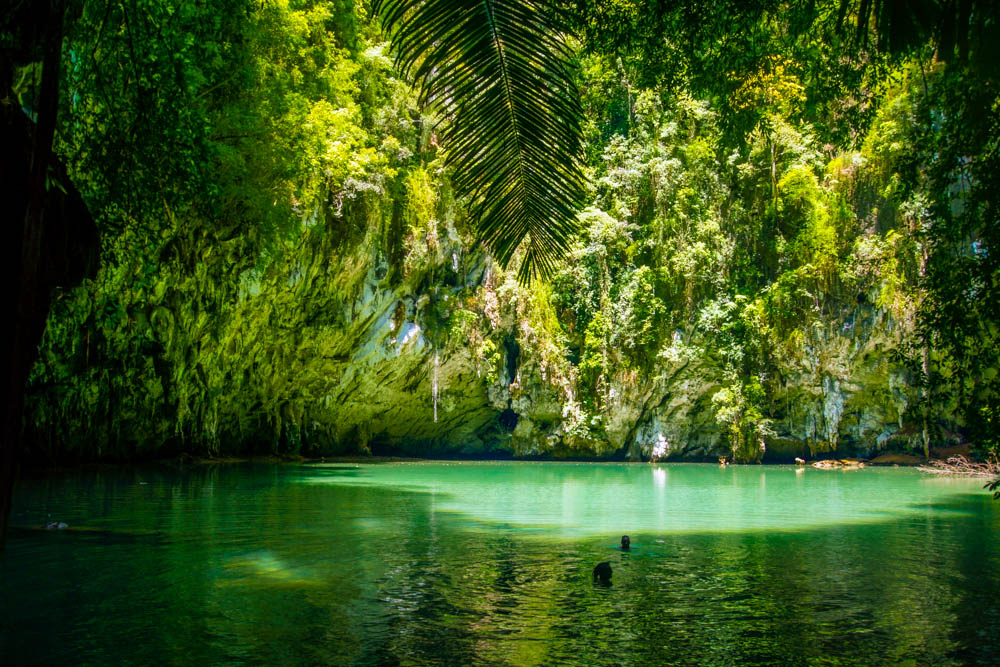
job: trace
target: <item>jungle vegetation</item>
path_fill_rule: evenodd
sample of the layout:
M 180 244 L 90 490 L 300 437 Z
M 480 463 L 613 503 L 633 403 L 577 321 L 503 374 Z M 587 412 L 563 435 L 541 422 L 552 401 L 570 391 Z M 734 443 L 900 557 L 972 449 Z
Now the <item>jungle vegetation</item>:
M 985 452 L 1000 448 L 998 213 L 1000 130 L 998 7 L 992 1 L 775 0 L 718 2 L 485 0 L 481 2 L 320 0 L 72 0 L 65 2 L 14 2 L 3 23 L 3 112 L 31 119 L 35 138 L 51 123 L 51 149 L 98 227 L 100 270 L 77 286 L 56 288 L 30 373 L 23 421 L 26 455 L 48 461 L 248 452 L 333 454 L 352 450 L 360 435 L 339 432 L 337 406 L 323 405 L 324 383 L 343 371 L 366 315 L 354 311 L 360 277 L 372 271 L 380 286 L 427 298 L 427 334 L 437 346 L 468 344 L 481 367 L 479 392 L 506 378 L 504 344 L 514 331 L 521 347 L 565 393 L 564 417 L 598 456 L 606 454 L 595 416 L 612 401 L 609 379 L 617 374 L 654 374 L 664 359 L 711 354 L 721 372 L 710 408 L 738 460 L 758 460 L 774 412 L 776 360 L 807 344 L 818 322 L 850 327 L 860 304 L 893 321 L 895 359 L 919 397 L 904 407 L 926 451 L 941 419 Z M 58 93 L 45 91 L 50 62 L 58 62 Z M 12 211 L 10 227 L 20 229 L 24 208 Z

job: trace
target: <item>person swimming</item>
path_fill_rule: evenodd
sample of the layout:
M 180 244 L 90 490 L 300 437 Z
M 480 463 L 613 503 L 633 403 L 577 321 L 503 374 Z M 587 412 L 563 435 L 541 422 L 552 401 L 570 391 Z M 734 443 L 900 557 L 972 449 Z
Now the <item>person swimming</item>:
M 630 551 L 630 537 L 627 535 L 623 535 L 621 539 L 621 550 L 626 551 Z
M 593 578 L 594 582 L 604 586 L 611 586 L 612 570 L 610 562 L 605 561 L 597 564 L 593 571 Z

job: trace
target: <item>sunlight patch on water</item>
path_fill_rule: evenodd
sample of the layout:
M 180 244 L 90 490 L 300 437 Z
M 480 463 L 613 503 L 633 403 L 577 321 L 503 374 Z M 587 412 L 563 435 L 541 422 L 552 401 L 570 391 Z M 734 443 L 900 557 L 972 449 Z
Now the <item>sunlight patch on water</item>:
M 262 583 L 294 587 L 323 585 L 325 580 L 305 567 L 292 565 L 268 550 L 260 550 L 233 558 L 224 564 L 228 577 L 220 579 L 220 583 Z
M 525 462 L 449 462 L 358 465 L 356 476 L 324 475 L 321 465 L 305 467 L 300 483 L 389 487 L 434 495 L 435 511 L 461 515 L 495 528 L 497 524 L 556 537 L 626 533 L 673 533 L 755 531 L 799 531 L 823 526 L 877 522 L 901 516 L 937 512 L 935 506 L 957 495 L 976 492 L 979 485 L 976 481 L 940 478 L 905 469 L 819 470 L 780 466 L 720 466 L 695 464 L 664 465 Z

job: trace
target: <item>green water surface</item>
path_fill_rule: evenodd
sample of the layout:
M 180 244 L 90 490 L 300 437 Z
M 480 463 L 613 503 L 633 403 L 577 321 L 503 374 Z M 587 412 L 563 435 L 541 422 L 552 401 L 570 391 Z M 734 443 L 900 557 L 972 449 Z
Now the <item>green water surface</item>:
M 1000 651 L 1000 508 L 975 480 L 944 479 L 905 469 L 824 470 L 750 466 L 460 462 L 362 465 L 249 465 L 115 468 L 58 474 L 19 482 L 7 551 L 0 556 L 0 663 L 153 664 L 995 664 Z M 613 564 L 613 586 L 594 585 L 590 571 L 601 560 Z M 37 528 L 57 518 L 71 525 L 65 532 Z M 633 538 L 630 553 L 615 547 L 624 532 Z

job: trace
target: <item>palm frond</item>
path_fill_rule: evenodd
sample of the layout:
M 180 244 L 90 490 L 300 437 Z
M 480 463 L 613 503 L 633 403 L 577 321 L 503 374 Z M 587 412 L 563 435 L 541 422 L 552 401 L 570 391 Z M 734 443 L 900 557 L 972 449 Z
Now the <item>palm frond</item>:
M 585 179 L 580 162 L 582 110 L 568 63 L 571 57 L 556 16 L 545 0 L 376 0 L 374 6 L 396 48 L 398 67 L 417 84 L 422 100 L 436 109 L 444 118 L 442 132 L 447 164 L 453 168 L 453 185 L 459 194 L 471 197 L 473 220 L 479 236 L 500 263 L 506 267 L 522 242 L 526 248 L 518 276 L 523 281 L 552 272 L 577 229 L 577 213 L 585 197 Z

